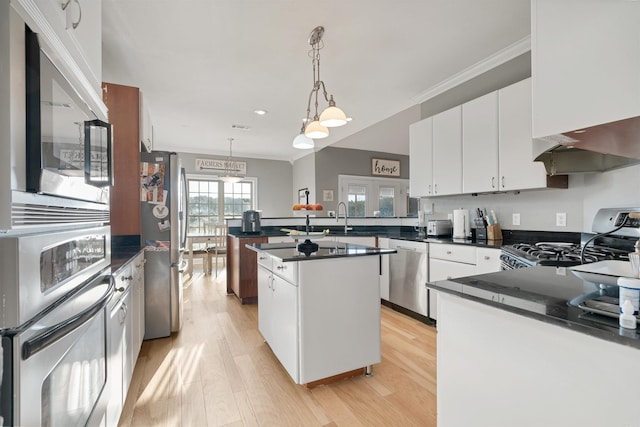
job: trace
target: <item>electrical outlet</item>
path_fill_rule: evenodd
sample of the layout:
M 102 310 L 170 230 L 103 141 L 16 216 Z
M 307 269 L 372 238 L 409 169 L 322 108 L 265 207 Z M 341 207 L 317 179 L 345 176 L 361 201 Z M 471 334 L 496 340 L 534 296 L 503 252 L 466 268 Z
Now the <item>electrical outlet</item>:
M 518 213 L 513 213 L 512 216 L 512 225 L 517 226 L 521 225 L 520 224 L 520 214 Z
M 566 217 L 566 213 L 556 213 L 556 226 L 561 227 L 566 227 L 567 223 L 566 222 L 567 218 Z

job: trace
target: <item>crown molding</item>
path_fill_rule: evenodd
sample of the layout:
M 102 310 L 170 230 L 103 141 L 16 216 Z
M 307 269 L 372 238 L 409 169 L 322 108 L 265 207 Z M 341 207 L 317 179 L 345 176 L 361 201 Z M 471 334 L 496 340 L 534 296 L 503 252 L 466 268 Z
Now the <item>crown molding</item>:
M 412 98 L 416 104 L 420 104 L 441 94 L 463 83 L 513 59 L 531 50 L 531 37 L 528 36 L 520 40 L 477 63 L 446 79 Z

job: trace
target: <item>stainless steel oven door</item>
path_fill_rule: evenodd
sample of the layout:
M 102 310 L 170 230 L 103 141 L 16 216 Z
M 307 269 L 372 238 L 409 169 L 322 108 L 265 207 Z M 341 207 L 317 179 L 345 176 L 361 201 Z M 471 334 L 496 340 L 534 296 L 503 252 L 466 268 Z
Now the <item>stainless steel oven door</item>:
M 101 423 L 105 416 L 107 407 L 101 407 L 101 394 L 108 393 L 107 380 L 107 339 L 106 322 L 108 317 L 107 306 L 114 290 L 112 275 L 108 272 L 97 277 L 64 300 L 55 305 L 40 318 L 31 322 L 15 336 L 13 350 L 14 394 L 17 398 L 14 404 L 14 425 L 57 426 L 82 426 Z

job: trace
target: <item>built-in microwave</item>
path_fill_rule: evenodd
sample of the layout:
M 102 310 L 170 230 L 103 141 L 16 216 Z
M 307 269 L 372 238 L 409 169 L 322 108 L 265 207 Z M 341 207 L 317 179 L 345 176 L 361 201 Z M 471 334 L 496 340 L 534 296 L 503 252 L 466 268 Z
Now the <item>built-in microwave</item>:
M 38 35 L 25 26 L 25 36 L 26 140 L 26 191 L 36 193 L 109 204 L 109 186 L 113 185 L 112 126 L 107 122 L 100 120 L 70 83 L 56 67 L 45 51 L 40 48 Z

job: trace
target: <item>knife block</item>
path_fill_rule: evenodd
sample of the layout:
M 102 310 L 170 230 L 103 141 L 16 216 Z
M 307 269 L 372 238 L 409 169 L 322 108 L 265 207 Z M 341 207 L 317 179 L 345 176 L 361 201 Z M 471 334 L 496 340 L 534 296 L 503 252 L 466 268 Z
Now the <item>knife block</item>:
M 487 240 L 502 240 L 502 234 L 501 229 L 499 224 L 495 224 L 487 226 Z

